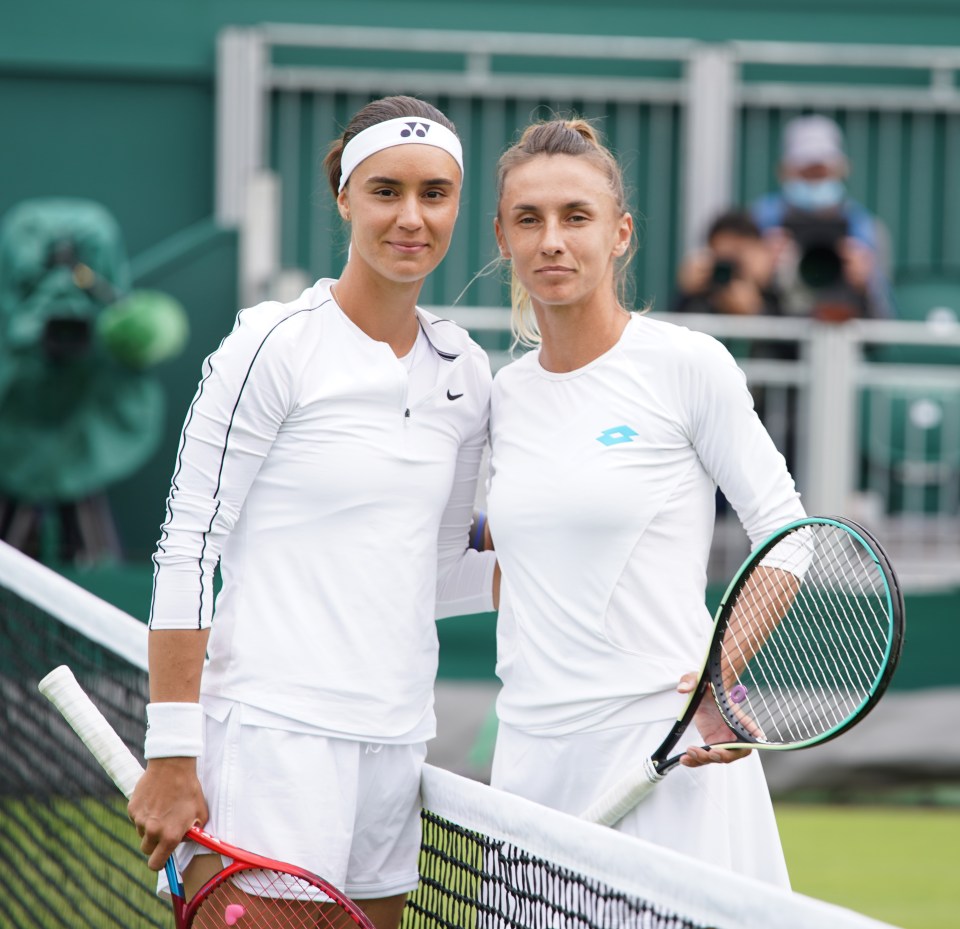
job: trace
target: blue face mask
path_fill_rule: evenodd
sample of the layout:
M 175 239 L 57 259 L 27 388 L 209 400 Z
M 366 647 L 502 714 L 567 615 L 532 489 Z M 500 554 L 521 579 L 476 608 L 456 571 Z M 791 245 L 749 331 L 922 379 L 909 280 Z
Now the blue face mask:
M 783 195 L 788 204 L 799 210 L 808 211 L 816 211 L 838 206 L 843 201 L 845 194 L 845 184 L 837 178 L 828 178 L 823 180 L 809 181 L 801 179 L 793 179 L 785 181 L 782 186 Z

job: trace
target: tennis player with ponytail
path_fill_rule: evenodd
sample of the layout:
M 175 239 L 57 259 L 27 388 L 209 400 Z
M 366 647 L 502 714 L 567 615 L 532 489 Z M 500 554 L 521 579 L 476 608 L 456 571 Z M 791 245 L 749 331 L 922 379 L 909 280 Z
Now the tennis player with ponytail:
M 711 337 L 627 311 L 622 285 L 635 240 L 621 170 L 588 122 L 560 119 L 530 126 L 499 161 L 496 232 L 502 256 L 512 264 L 515 335 L 537 348 L 499 371 L 494 382 L 491 413 L 491 478 L 487 515 L 503 576 L 498 632 L 499 730 L 492 775 L 493 785 L 578 816 L 657 746 L 693 690 L 713 626 L 705 604 L 706 568 L 713 528 L 717 485 L 735 509 L 754 544 L 803 513 L 792 478 L 755 412 L 742 374 L 725 348 Z M 704 701 L 679 750 L 691 745 L 680 768 L 619 822 L 619 830 L 758 878 L 785 885 L 788 879 L 769 796 L 758 758 L 741 750 L 698 748 L 722 739 L 725 726 L 712 701 Z
M 240 312 L 233 330 L 209 357 L 185 423 L 157 553 L 150 625 L 150 700 L 145 754 L 149 764 L 128 805 L 151 867 L 159 870 L 192 824 L 204 824 L 222 840 L 315 872 L 359 902 L 379 929 L 397 927 L 406 893 L 418 884 L 420 766 L 434 731 L 433 686 L 437 663 L 436 617 L 493 609 L 494 556 L 466 549 L 478 469 L 487 434 L 490 376 L 487 358 L 465 331 L 416 307 L 422 284 L 447 251 L 457 216 L 463 171 L 460 141 L 447 117 L 415 97 L 390 97 L 365 105 L 333 144 L 324 162 L 340 214 L 351 227 L 351 251 L 340 279 L 321 279 L 290 304 L 264 303 Z M 176 850 L 188 894 L 221 864 L 188 842 Z M 214 571 L 219 563 L 223 583 L 214 608 Z

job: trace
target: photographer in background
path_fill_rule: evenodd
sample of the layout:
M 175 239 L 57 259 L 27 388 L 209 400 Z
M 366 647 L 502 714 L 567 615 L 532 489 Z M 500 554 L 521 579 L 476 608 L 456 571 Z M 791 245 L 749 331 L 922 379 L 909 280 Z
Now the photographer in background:
M 706 247 L 685 257 L 678 270 L 677 291 L 670 309 L 674 312 L 716 313 L 734 315 L 781 315 L 780 299 L 774 283 L 775 264 L 773 251 L 749 213 L 737 209 L 719 215 L 711 224 L 707 232 Z
M 781 310 L 785 315 L 806 316 L 826 321 L 841 321 L 855 317 L 888 318 L 893 315 L 887 270 L 885 230 L 867 209 L 847 196 L 845 180 L 850 170 L 840 127 L 832 120 L 819 114 L 794 118 L 784 127 L 779 175 L 781 191 L 764 196 L 752 206 L 753 217 L 766 236 L 775 256 L 777 285 L 781 295 Z

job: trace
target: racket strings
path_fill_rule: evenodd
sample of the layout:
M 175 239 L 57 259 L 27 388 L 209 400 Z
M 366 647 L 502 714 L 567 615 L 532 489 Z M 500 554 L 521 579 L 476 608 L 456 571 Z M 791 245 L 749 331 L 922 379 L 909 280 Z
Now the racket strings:
M 783 667 L 789 663 L 798 673 L 797 678 L 805 688 L 822 691 L 822 681 L 829 680 L 833 694 L 849 694 L 854 683 L 849 675 L 831 661 L 831 655 L 837 652 L 842 632 L 833 620 L 833 613 L 824 602 L 822 578 L 818 578 L 819 566 L 815 563 L 805 576 L 807 583 L 804 591 L 812 594 L 811 601 L 804 603 L 804 592 L 800 592 L 792 607 L 794 619 L 802 614 L 801 608 L 827 618 L 820 636 L 811 635 L 807 624 L 796 623 L 796 637 L 774 636 L 769 640 L 773 646 L 764 656 L 771 657 Z M 773 693 L 787 696 L 778 700 L 781 718 L 804 720 L 804 715 L 797 715 L 799 690 L 781 688 Z M 835 724 L 842 718 L 828 701 L 823 706 L 826 718 Z M 774 662 L 761 660 L 757 663 L 771 679 L 770 668 Z M 800 731 L 807 736 L 815 734 L 815 730 L 808 727 Z M 778 738 L 784 738 L 785 732 L 778 731 Z M 805 654 L 808 662 L 802 660 Z M 833 563 L 829 557 L 827 563 Z
M 768 742 L 789 743 L 813 739 L 838 729 L 866 703 L 876 686 L 890 647 L 890 618 L 885 577 L 872 553 L 851 533 L 830 524 L 802 527 L 776 544 L 745 581 L 732 604 L 728 626 L 721 648 L 719 673 L 713 679 L 723 709 L 742 735 Z
M 730 667 L 736 680 L 737 686 L 732 692 L 734 701 L 742 704 L 747 694 L 751 696 L 750 714 L 737 712 L 747 734 L 767 740 L 770 727 L 778 740 L 783 737 L 779 721 L 795 716 L 797 708 L 793 691 L 774 686 L 759 688 L 755 687 L 756 678 L 762 675 L 767 683 L 773 679 L 772 660 L 783 663 L 794 658 L 795 644 L 789 639 L 779 640 L 770 637 L 788 611 L 789 607 L 779 616 L 770 614 L 768 606 L 772 602 L 779 602 L 787 596 L 787 586 L 783 581 L 783 576 L 794 577 L 788 572 L 778 569 L 770 572 L 757 572 L 750 587 L 745 587 L 737 607 L 740 629 L 734 637 L 736 648 L 734 657 L 730 658 L 730 649 L 725 640 L 724 649 Z M 763 712 L 758 714 L 753 707 L 759 703 Z M 752 667 L 753 681 L 746 671 Z M 745 640 L 749 648 L 742 647 Z M 738 706 L 738 710 L 747 708 Z
M 734 691 L 734 698 L 742 701 L 746 694 L 752 692 L 754 701 L 763 706 L 762 722 L 752 718 L 753 726 L 745 725 L 748 734 L 767 740 L 763 726 L 773 724 L 776 737 L 780 739 L 779 720 L 796 714 L 792 692 L 774 688 L 767 690 L 747 690 L 744 671 L 755 658 L 756 667 L 765 668 L 768 664 L 765 644 L 777 651 L 780 663 L 796 656 L 782 654 L 793 650 L 793 645 L 788 639 L 781 642 L 771 638 L 771 634 L 791 608 L 797 593 L 797 579 L 806 572 L 811 557 L 810 540 L 805 537 L 793 537 L 790 545 L 779 546 L 776 552 L 769 553 L 765 561 L 741 588 L 733 613 L 735 621 L 724 641 L 726 662 L 736 679 L 740 694 Z M 731 637 L 735 648 L 735 654 L 731 654 L 730 643 Z M 743 722 L 747 714 L 738 714 Z
M 823 610 L 830 622 L 826 627 L 827 636 L 834 649 L 842 652 L 848 660 L 835 666 L 838 673 L 836 695 L 841 693 L 841 684 L 845 685 L 848 702 L 841 708 L 847 712 L 854 709 L 864 691 L 872 682 L 874 670 L 883 657 L 882 649 L 871 654 L 870 644 L 875 632 L 877 613 L 873 608 L 877 603 L 875 583 L 868 590 L 866 583 L 869 574 L 876 574 L 875 564 L 866 565 L 856 557 L 851 545 L 838 543 L 830 548 L 837 564 L 843 563 L 847 569 L 843 576 L 856 589 L 843 592 L 842 601 L 835 611 Z M 838 614 L 850 622 L 845 624 L 838 619 Z M 867 604 L 872 608 L 868 615 Z M 885 610 L 881 618 L 885 618 Z
M 222 879 L 210 887 L 198 901 L 189 929 L 224 929 L 229 926 L 238 929 L 357 929 L 358 921 L 353 914 L 329 897 L 322 886 L 301 875 L 277 870 L 247 868 L 234 873 L 225 873 Z
M 848 661 L 837 666 L 839 670 L 846 672 L 851 697 L 855 698 L 864 692 L 864 688 L 872 685 L 878 667 L 882 664 L 886 651 L 886 643 L 889 633 L 883 578 L 878 565 L 861 547 L 856 546 L 850 534 L 835 532 L 831 534 L 825 564 L 829 567 L 836 565 L 847 569 L 839 575 L 846 584 L 838 594 L 836 609 L 824 612 L 831 620 L 829 629 L 833 634 L 831 640 L 836 648 L 842 648 Z M 837 589 L 831 576 L 828 580 L 831 590 Z
M 809 625 L 795 624 L 799 632 L 795 640 L 785 639 L 802 645 L 806 655 L 809 659 L 809 665 L 801 661 L 794 666 L 805 672 L 804 681 L 807 685 L 829 681 L 831 692 L 838 698 L 859 692 L 851 666 L 839 665 L 830 659 L 847 645 L 845 631 L 835 620 L 834 604 L 827 602 L 823 591 L 829 587 L 824 579 L 822 565 L 830 566 L 841 563 L 842 551 L 838 553 L 836 544 L 821 545 L 820 561 L 813 565 L 813 570 L 806 573 L 805 593 L 811 594 L 807 603 L 800 597 L 794 608 L 794 618 L 801 614 L 799 607 L 803 606 L 807 613 L 826 618 L 820 635 L 809 635 Z M 797 649 L 788 649 L 790 660 L 796 662 L 798 658 Z M 844 557 L 847 569 L 845 573 L 849 576 L 849 558 Z M 840 717 L 835 713 L 831 715 L 832 722 L 837 722 Z M 848 653 L 856 658 L 858 652 L 854 649 Z M 783 650 L 779 649 L 779 659 L 783 662 Z M 776 644 L 781 640 L 774 638 L 772 643 Z
M 824 592 L 832 589 L 833 578 L 824 575 L 825 569 L 829 574 L 844 554 L 842 543 L 845 539 L 844 535 L 832 534 L 822 540 L 805 575 L 805 583 L 798 593 L 797 611 L 793 617 L 815 614 L 821 620 L 820 635 L 811 635 L 814 627 L 806 622 L 796 624 L 797 633 L 796 648 L 788 654 L 789 659 L 800 672 L 804 687 L 817 693 L 817 686 L 822 687 L 824 681 L 829 681 L 835 700 L 822 702 L 823 720 L 833 725 L 839 724 L 852 707 L 838 707 L 837 700 L 844 698 L 848 700 L 860 692 L 858 684 L 847 665 L 835 661 L 834 657 L 851 644 L 846 631 L 836 620 L 839 610 L 842 614 L 842 607 L 826 598 Z M 815 736 L 820 729 L 808 728 L 802 733 L 807 737 Z M 803 715 L 795 715 L 796 719 L 803 720 Z M 774 643 L 780 640 L 775 636 Z

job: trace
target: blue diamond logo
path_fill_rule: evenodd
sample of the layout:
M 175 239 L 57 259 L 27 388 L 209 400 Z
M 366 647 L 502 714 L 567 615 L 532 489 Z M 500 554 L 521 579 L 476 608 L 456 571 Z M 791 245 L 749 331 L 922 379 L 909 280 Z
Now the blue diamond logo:
M 638 433 L 630 427 L 625 424 L 605 430 L 596 440 L 607 446 L 610 446 L 630 442 Z

